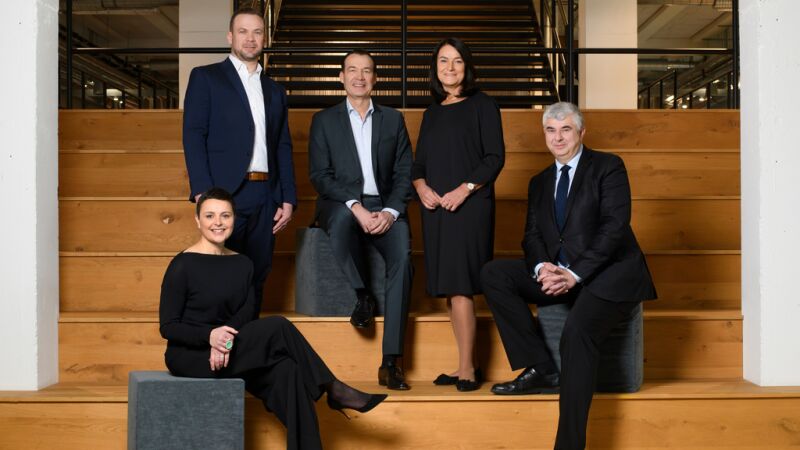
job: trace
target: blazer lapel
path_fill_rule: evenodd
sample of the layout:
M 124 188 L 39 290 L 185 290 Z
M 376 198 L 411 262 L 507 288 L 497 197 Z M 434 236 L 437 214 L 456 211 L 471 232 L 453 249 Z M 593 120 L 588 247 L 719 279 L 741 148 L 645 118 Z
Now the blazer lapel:
M 554 229 L 558 230 L 557 222 L 556 222 L 554 209 L 555 205 L 554 197 L 555 193 L 555 181 L 556 165 L 552 164 L 547 170 L 544 183 L 543 204 L 547 215 L 550 219 Z
M 372 125 L 371 146 L 373 172 L 377 183 L 378 175 L 378 145 L 380 141 L 380 131 L 382 127 L 382 114 L 380 108 L 373 103 Z
M 222 63 L 222 69 L 236 91 L 239 95 L 242 105 L 245 109 L 248 115 L 253 120 L 247 96 L 241 81 L 235 68 L 229 58 L 226 58 Z
M 565 225 L 568 220 L 571 210 L 581 186 L 585 178 L 592 161 L 592 151 L 584 146 L 578 165 L 576 169 L 574 179 L 571 185 L 567 201 L 565 220 Z
M 270 86 L 268 82 L 268 77 L 262 68 L 260 79 L 262 89 L 262 93 L 264 98 L 265 112 L 265 116 L 268 122 L 268 112 L 270 108 L 271 97 L 270 92 Z
M 355 163 L 355 167 L 360 173 L 360 161 L 352 130 L 352 126 L 348 114 L 347 104 L 346 106 L 346 100 L 340 104 L 340 126 L 343 133 L 343 139 L 348 151 L 354 159 Z

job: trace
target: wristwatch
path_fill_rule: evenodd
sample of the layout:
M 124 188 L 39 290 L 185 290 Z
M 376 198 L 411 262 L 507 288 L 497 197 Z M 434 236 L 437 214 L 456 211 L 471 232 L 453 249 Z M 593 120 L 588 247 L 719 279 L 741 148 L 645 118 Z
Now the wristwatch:
M 470 193 L 474 192 L 475 188 L 476 190 L 476 186 L 474 183 L 468 182 L 467 181 L 466 186 L 467 188 Z

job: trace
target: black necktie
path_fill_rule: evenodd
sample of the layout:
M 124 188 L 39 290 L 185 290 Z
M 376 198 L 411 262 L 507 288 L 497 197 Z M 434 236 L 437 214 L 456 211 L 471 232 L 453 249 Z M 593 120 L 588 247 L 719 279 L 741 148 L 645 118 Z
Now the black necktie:
M 561 175 L 558 182 L 556 190 L 555 205 L 555 213 L 556 221 L 559 231 L 563 230 L 565 222 L 567 201 L 570 181 L 569 174 L 570 166 L 565 165 L 560 169 Z

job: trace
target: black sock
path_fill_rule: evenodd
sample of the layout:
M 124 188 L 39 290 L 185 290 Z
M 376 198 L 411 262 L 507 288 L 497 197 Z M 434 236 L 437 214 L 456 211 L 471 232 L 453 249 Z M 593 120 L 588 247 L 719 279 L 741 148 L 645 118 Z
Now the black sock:
M 390 354 L 385 354 L 387 355 L 383 355 L 382 362 L 382 366 L 393 366 L 397 365 L 397 360 L 400 355 Z
M 533 366 L 536 371 L 545 374 L 552 374 L 558 372 L 557 368 L 555 364 L 552 360 L 545 361 L 547 362 L 538 363 Z
M 357 298 L 362 298 L 368 295 L 368 290 L 365 288 L 359 288 L 361 289 L 356 289 L 356 292 Z

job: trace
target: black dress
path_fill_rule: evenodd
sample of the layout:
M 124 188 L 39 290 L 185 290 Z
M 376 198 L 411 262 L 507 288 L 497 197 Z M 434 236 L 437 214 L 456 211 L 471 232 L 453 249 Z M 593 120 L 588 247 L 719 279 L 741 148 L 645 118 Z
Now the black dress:
M 416 149 L 416 157 L 412 169 L 412 179 L 423 179 L 440 197 L 466 181 L 484 186 L 471 194 L 455 212 L 449 212 L 440 207 L 432 211 L 421 206 L 422 223 L 427 280 L 427 292 L 433 296 L 472 295 L 481 293 L 479 276 L 482 266 L 492 259 L 494 231 L 494 182 L 504 164 L 504 143 L 499 107 L 491 97 L 479 92 L 457 103 L 447 105 L 433 104 L 424 113 Z
M 168 342 L 164 360 L 171 373 L 177 376 L 212 378 L 244 378 L 247 391 L 262 400 L 267 410 L 274 412 L 287 429 L 287 449 L 313 449 L 322 448 L 314 402 L 322 395 L 324 385 L 333 381 L 334 376 L 298 330 L 284 317 L 274 316 L 252 321 L 255 305 L 252 286 L 253 264 L 245 255 L 212 255 L 186 252 L 177 255 L 167 268 L 162 285 L 160 304 L 160 333 Z M 228 367 L 215 371 L 211 371 L 208 360 L 210 354 L 209 335 L 213 328 L 226 325 L 238 330 L 230 355 Z

